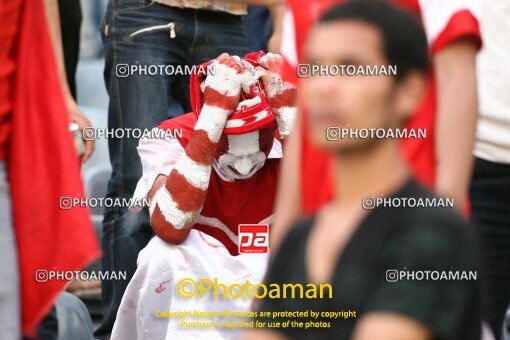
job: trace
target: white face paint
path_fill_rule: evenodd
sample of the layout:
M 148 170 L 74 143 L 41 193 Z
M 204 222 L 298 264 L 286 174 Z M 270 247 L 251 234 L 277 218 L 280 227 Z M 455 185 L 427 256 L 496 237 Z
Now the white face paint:
M 228 137 L 229 147 L 226 153 L 214 160 L 213 167 L 221 178 L 228 181 L 245 179 L 249 178 L 264 165 L 267 156 L 260 150 L 259 143 L 259 131 L 255 131 L 250 133 L 239 135 L 229 135 Z

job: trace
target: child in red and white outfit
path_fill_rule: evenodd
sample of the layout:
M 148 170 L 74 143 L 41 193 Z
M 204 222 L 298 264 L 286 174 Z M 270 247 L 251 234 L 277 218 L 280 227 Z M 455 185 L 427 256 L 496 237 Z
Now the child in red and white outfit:
M 151 224 L 156 235 L 139 254 L 137 270 L 124 295 L 112 334 L 113 339 L 137 338 L 141 339 L 188 338 L 235 338 L 237 331 L 227 328 L 186 326 L 180 322 L 236 321 L 229 318 L 222 320 L 215 318 L 159 318 L 157 312 L 190 311 L 248 311 L 251 301 L 247 298 L 222 298 L 221 288 L 219 298 L 212 297 L 212 289 L 202 297 L 182 298 L 177 290 L 193 291 L 193 285 L 179 287 L 179 281 L 190 278 L 198 283 L 201 278 L 227 285 L 236 284 L 244 285 L 248 280 L 251 286 L 261 282 L 266 269 L 268 254 L 239 254 L 238 224 L 272 224 L 278 170 L 282 152 L 281 140 L 291 132 L 296 110 L 294 106 L 296 87 L 282 81 L 280 74 L 281 56 L 259 52 L 246 55 L 243 59 L 225 54 L 208 63 L 208 77 L 196 75 L 191 78 L 191 101 L 194 112 L 164 122 L 155 129 L 174 131 L 181 129 L 183 135 L 173 139 L 141 139 L 138 149 L 143 167 L 143 175 L 136 188 L 134 198 L 150 198 Z M 250 320 L 243 317 L 237 321 Z

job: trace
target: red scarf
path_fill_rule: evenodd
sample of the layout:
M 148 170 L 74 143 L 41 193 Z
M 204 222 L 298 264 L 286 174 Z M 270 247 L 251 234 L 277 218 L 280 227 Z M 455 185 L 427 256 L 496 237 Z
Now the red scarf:
M 45 9 L 41 0 L 25 0 L 21 16 L 17 54 L 12 121 L 12 131 L 8 155 L 9 177 L 12 193 L 13 215 L 18 251 L 21 291 L 22 331 L 33 335 L 37 325 L 49 310 L 67 282 L 63 280 L 51 280 L 44 283 L 36 282 L 36 270 L 79 270 L 99 256 L 97 240 L 87 208 L 59 209 L 60 196 L 85 197 L 80 176 L 80 168 L 68 129 L 69 118 L 60 86 L 53 48 L 45 18 Z

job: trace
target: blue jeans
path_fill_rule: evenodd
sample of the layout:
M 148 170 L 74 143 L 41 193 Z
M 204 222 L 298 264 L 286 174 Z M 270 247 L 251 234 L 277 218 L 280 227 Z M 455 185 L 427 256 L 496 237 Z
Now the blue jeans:
M 242 17 L 220 12 L 175 8 L 144 0 L 109 0 L 103 26 L 101 30 L 105 49 L 105 82 L 110 98 L 108 128 L 153 128 L 163 121 L 181 113 L 175 111 L 176 101 L 185 111 L 190 111 L 189 94 L 189 78 L 185 76 L 147 75 L 131 75 L 127 77 L 116 77 L 117 64 L 164 65 L 188 65 L 199 64 L 214 58 L 224 52 L 241 56 L 248 52 Z M 130 280 L 136 269 L 136 261 L 139 251 L 145 247 L 152 235 L 147 212 L 136 214 L 130 212 L 127 207 L 106 208 L 104 213 L 102 246 L 104 254 L 102 261 L 103 270 L 116 271 L 126 271 Z M 139 140 L 132 138 L 109 139 L 109 150 L 112 172 L 107 191 L 107 198 L 130 198 L 142 173 L 140 159 L 136 150 Z M 102 298 L 103 324 L 96 332 L 97 337 L 106 338 L 111 332 L 118 308 L 128 281 L 102 281 Z M 175 22 L 173 39 L 168 28 L 160 27 Z M 140 33 L 131 36 L 135 31 Z
M 244 27 L 248 40 L 249 48 L 254 51 L 262 50 L 266 52 L 268 48 L 267 44 L 273 32 L 272 20 L 268 9 L 264 7 L 254 6 L 249 6 L 247 15 L 244 22 Z

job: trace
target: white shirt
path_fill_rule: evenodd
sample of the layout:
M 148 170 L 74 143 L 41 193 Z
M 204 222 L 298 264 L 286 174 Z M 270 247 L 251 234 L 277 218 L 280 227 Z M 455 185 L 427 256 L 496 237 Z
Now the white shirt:
M 477 126 L 476 142 L 474 152 L 475 156 L 493 162 L 510 164 L 510 38 L 510 1 L 485 0 L 483 4 L 480 23 L 484 46 L 478 57 L 477 66 L 478 83 L 480 107 L 480 114 Z

